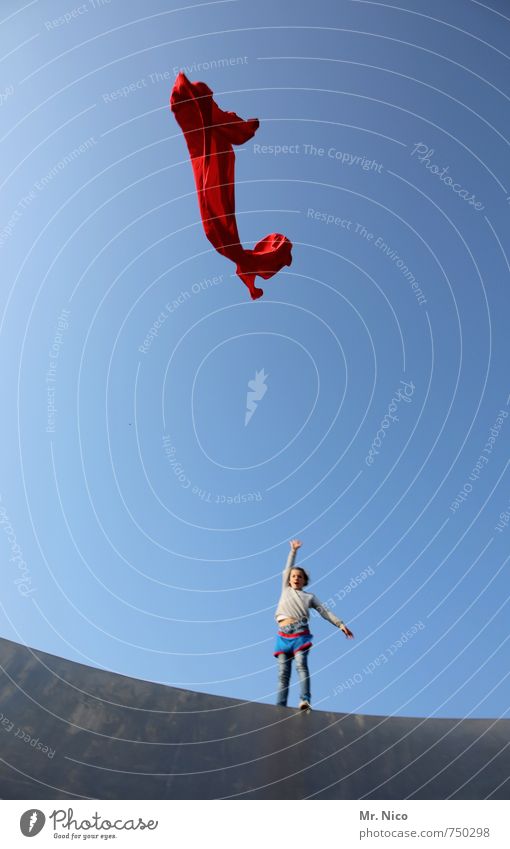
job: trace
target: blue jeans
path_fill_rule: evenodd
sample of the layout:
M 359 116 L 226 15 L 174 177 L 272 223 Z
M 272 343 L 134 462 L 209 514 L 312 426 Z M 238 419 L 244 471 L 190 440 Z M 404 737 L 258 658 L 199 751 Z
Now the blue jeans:
M 287 706 L 288 694 L 292 662 L 293 657 L 289 654 L 282 653 L 277 656 L 278 664 L 278 691 L 276 704 L 282 706 Z M 301 651 L 298 651 L 294 657 L 295 663 L 299 678 L 300 684 L 300 698 L 307 701 L 311 701 L 310 686 L 310 679 L 308 665 L 308 655 L 309 649 L 305 649 Z

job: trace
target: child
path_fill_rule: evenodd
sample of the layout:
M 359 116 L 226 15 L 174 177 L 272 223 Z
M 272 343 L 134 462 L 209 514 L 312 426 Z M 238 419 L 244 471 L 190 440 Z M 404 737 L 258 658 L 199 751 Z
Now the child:
M 323 617 L 342 630 L 346 637 L 351 639 L 355 636 L 344 623 L 339 619 L 314 595 L 304 591 L 303 587 L 308 585 L 309 577 L 306 571 L 301 567 L 293 567 L 297 550 L 303 544 L 296 539 L 290 542 L 290 551 L 282 577 L 282 591 L 275 615 L 279 627 L 274 654 L 278 661 L 278 688 L 277 705 L 286 706 L 287 702 L 292 661 L 294 657 L 300 681 L 300 710 L 310 710 L 310 682 L 308 666 L 308 652 L 312 644 L 311 639 L 313 637 L 308 628 L 309 607 L 315 608 Z

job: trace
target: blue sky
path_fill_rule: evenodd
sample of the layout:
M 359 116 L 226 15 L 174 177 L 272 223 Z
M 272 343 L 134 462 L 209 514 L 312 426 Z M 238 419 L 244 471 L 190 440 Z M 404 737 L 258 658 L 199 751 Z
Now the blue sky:
M 289 538 L 303 539 L 299 560 L 311 571 L 311 589 L 350 625 L 357 639 L 349 643 L 324 620 L 313 618 L 312 697 L 316 709 L 377 714 L 490 717 L 509 715 L 508 655 L 510 382 L 508 378 L 509 170 L 507 47 L 510 19 L 501 0 L 387 4 L 371 2 L 250 3 L 245 0 L 169 5 L 153 0 L 142 8 L 119 0 L 53 3 L 2 3 L 2 180 L 0 341 L 3 381 L 0 506 L 0 549 L 4 573 L 0 635 L 79 662 L 170 685 L 263 702 L 275 702 L 274 615 Z M 286 234 L 293 243 L 293 265 L 263 284 L 265 297 L 251 303 L 231 264 L 215 252 L 203 233 L 184 139 L 167 105 L 173 80 L 179 68 L 210 85 L 221 108 L 261 120 L 256 137 L 236 151 L 236 192 L 239 232 L 247 248 L 272 231 Z M 265 393 L 245 425 L 248 385 L 263 370 Z

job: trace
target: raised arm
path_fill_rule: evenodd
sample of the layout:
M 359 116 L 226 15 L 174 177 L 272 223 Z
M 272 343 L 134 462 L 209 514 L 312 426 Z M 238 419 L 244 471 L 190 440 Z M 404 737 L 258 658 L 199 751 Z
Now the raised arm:
M 294 565 L 295 560 L 296 556 L 297 550 L 302 544 L 299 540 L 293 539 L 295 540 L 290 541 L 290 549 L 286 563 L 285 567 L 282 574 L 282 592 L 288 585 L 289 581 L 290 573 Z

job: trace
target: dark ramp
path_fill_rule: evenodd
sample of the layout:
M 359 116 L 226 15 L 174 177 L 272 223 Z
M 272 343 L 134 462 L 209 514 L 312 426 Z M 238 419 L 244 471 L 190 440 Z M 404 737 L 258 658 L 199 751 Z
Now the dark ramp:
M 445 799 L 507 799 L 510 786 L 510 720 L 450 720 L 349 715 L 316 711 L 306 716 L 289 709 L 176 689 L 92 668 L 0 639 L 0 796 L 5 799 L 87 798 L 100 799 L 205 799 L 213 798 L 278 799 Z

